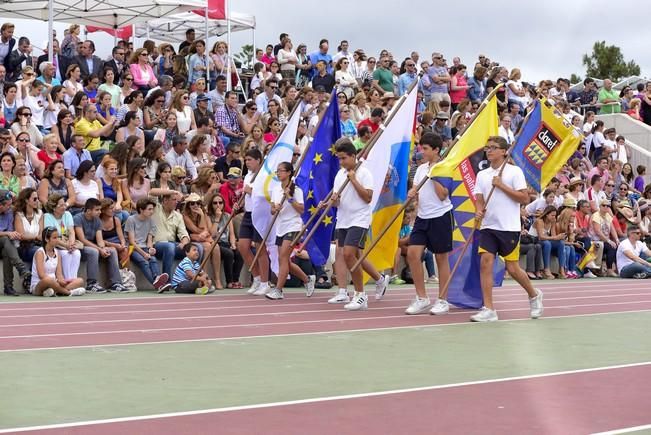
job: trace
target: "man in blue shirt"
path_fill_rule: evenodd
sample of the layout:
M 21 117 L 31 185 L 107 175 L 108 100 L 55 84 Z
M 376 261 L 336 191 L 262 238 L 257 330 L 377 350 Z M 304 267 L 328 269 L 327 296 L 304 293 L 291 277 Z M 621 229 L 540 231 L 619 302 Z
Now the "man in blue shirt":
M 90 152 L 85 149 L 86 144 L 83 135 L 74 134 L 71 138 L 72 140 L 72 146 L 62 154 L 66 178 L 73 179 L 81 162 L 92 159 Z
M 326 69 L 328 74 L 333 74 L 332 57 L 328 54 L 329 44 L 328 39 L 321 39 L 319 46 L 319 51 L 313 53 L 309 55 L 310 61 L 313 66 L 309 76 L 312 78 L 317 74 L 316 63 L 321 60 L 326 63 Z
M 398 85 L 398 96 L 402 96 L 406 93 L 410 86 L 417 78 L 416 68 L 416 64 L 413 60 L 409 59 L 405 62 L 406 72 L 399 76 Z
M 23 288 L 27 290 L 31 282 L 31 274 L 19 256 L 14 241 L 21 240 L 22 235 L 14 230 L 14 216 L 12 208 L 12 202 L 13 198 L 12 193 L 6 190 L 0 190 L 0 256 L 3 260 L 4 294 L 8 296 L 18 296 L 13 287 L 13 278 L 14 280 L 13 268 L 15 267 L 21 276 L 23 283 Z

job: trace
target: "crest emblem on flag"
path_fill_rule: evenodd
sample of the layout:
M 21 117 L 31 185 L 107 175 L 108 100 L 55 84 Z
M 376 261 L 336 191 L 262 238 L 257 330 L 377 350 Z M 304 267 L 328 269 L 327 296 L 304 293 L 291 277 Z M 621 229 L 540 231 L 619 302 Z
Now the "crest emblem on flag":
M 524 149 L 523 153 L 526 157 L 528 161 L 538 169 L 540 169 L 555 147 L 560 143 L 560 139 L 556 137 L 550 129 L 549 129 L 543 122 L 539 130 L 535 135 L 533 141 Z

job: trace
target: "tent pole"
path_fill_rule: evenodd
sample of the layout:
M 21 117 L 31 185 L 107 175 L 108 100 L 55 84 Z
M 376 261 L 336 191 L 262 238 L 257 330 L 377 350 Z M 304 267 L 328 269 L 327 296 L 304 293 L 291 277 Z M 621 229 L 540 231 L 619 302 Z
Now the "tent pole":
M 255 34 L 256 36 L 256 30 L 255 25 L 252 30 L 252 42 L 253 48 L 251 58 L 251 62 L 249 66 L 249 67 L 252 71 L 254 66 L 255 61 L 256 43 L 256 39 Z
M 226 9 L 227 31 L 227 45 L 228 49 L 227 60 L 227 90 L 232 90 L 231 67 L 232 62 L 231 57 L 232 52 L 231 41 L 231 31 L 230 8 L 230 0 L 226 0 Z
M 54 18 L 53 9 L 54 9 L 53 4 L 54 0 L 48 0 L 48 13 L 49 17 L 48 22 L 48 47 L 47 45 L 48 53 L 48 61 L 53 63 L 53 22 Z
M 209 43 L 209 9 L 207 3 L 205 10 L 205 18 L 204 22 L 205 26 L 205 51 L 206 73 L 206 87 L 207 91 L 210 91 L 210 63 L 209 52 L 210 48 Z

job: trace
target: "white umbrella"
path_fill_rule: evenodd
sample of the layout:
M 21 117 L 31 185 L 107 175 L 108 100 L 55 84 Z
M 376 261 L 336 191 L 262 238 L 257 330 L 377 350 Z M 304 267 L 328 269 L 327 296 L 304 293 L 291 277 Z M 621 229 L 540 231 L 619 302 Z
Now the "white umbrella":
M 139 38 L 149 38 L 172 43 L 177 43 L 185 40 L 185 34 L 186 30 L 191 29 L 195 30 L 197 39 L 205 39 L 205 32 L 204 28 L 205 18 L 192 12 L 186 12 L 167 16 L 157 19 L 139 23 L 135 25 L 135 36 Z M 255 16 L 236 12 L 230 14 L 232 32 L 254 29 L 256 25 Z M 209 33 L 210 37 L 221 36 L 227 33 L 227 20 L 223 19 L 208 19 Z
M 49 47 L 52 43 L 52 23 L 56 21 L 103 27 L 117 28 L 143 21 L 155 19 L 167 15 L 206 7 L 206 0 L 184 0 L 183 4 L 172 0 L 0 0 L 0 15 L 3 19 L 12 18 L 44 20 L 49 22 Z M 52 50 L 48 50 L 51 56 Z

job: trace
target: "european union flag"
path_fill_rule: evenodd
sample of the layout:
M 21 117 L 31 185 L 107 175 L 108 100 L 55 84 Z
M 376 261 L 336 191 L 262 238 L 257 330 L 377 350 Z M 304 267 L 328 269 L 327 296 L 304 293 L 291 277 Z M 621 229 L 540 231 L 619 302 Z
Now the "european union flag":
M 319 127 L 314 136 L 311 146 L 307 149 L 306 154 L 295 182 L 298 187 L 303 191 L 304 197 L 305 211 L 302 217 L 304 222 L 308 221 L 312 215 L 318 212 L 318 203 L 325 199 L 332 189 L 335 177 L 339 169 L 339 163 L 335 151 L 334 144 L 341 136 L 341 128 L 336 94 L 332 92 L 330 103 L 323 116 Z M 317 229 L 305 248 L 306 248 L 314 265 L 320 266 L 326 264 L 330 250 L 330 244 L 335 224 L 336 209 L 331 208 L 321 224 Z M 306 231 L 311 231 L 311 225 Z

